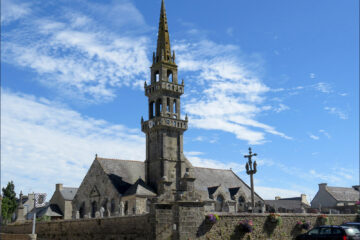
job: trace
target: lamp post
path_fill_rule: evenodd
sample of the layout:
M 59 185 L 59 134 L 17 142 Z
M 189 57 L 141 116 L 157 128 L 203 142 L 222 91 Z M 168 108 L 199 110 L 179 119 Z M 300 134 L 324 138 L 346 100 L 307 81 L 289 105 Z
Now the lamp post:
M 251 148 L 250 146 L 249 148 L 249 155 L 244 155 L 244 158 L 248 158 L 248 162 L 246 164 L 246 172 L 249 176 L 250 174 L 251 190 L 251 200 L 252 214 L 254 211 L 255 206 L 254 197 L 254 187 L 253 176 L 257 171 L 257 165 L 256 161 L 252 162 L 252 157 L 257 155 L 256 153 L 252 153 Z

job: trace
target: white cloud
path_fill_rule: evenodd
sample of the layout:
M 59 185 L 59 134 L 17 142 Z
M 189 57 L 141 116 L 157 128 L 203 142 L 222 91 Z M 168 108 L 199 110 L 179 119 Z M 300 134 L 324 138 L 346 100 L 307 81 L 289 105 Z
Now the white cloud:
M 312 133 L 308 133 L 309 137 L 314 140 L 319 140 L 320 138 L 320 137 L 313 134 Z
M 266 93 L 270 90 L 251 69 L 255 69 L 259 70 L 259 65 L 258 61 L 245 61 L 240 58 L 240 52 L 237 46 L 231 45 L 221 45 L 208 40 L 202 40 L 202 41 L 190 44 L 184 41 L 178 42 L 174 48 L 177 53 L 179 68 L 187 72 L 190 76 L 192 88 L 197 88 L 197 92 L 185 97 L 184 109 L 189 115 L 189 122 L 192 127 L 214 130 L 221 130 L 235 134 L 238 139 L 247 141 L 251 144 L 260 144 L 265 142 L 265 133 L 277 135 L 287 139 L 292 139 L 283 133 L 279 132 L 273 127 L 259 122 L 255 119 L 258 114 L 266 109 L 262 105 L 264 101 Z
M 143 161 L 145 157 L 145 148 L 144 137 L 140 130 L 128 128 L 122 125 L 113 124 L 100 119 L 90 118 L 49 100 L 36 98 L 32 96 L 12 93 L 3 89 L 2 94 L 1 135 L 2 143 L 1 153 L 2 159 L 2 172 L 1 179 L 3 185 L 13 179 L 18 193 L 21 189 L 25 192 L 34 191 L 42 191 L 52 194 L 55 183 L 61 182 L 68 186 L 78 187 L 81 182 L 94 158 L 95 153 L 103 157 L 139 160 Z
M 333 114 L 337 116 L 341 119 L 344 120 L 348 119 L 348 117 L 347 113 L 346 113 L 343 111 L 335 107 L 325 107 L 324 109 L 330 113 L 331 114 Z
M 9 0 L 2 0 L 1 3 L 1 24 L 7 24 L 13 21 L 15 21 L 27 15 L 31 12 L 31 7 L 30 3 L 18 3 L 17 1 Z
M 101 23 L 89 17 L 70 9 L 62 15 L 61 7 L 58 11 L 60 15 L 38 18 L 31 15 L 27 17 L 27 23 L 14 30 L 7 32 L 2 41 L 2 60 L 11 64 L 33 70 L 38 74 L 37 80 L 48 86 L 57 88 L 66 94 L 79 97 L 87 101 L 96 102 L 110 100 L 115 97 L 115 89 L 124 86 L 139 88 L 147 78 L 150 63 L 147 57 L 148 38 L 137 35 L 129 35 L 124 31 L 118 35 L 102 27 Z M 113 7 L 129 9 L 134 8 L 131 3 L 126 2 Z M 135 14 L 134 18 L 139 18 L 139 12 L 131 11 L 127 15 Z M 132 18 L 121 17 L 122 21 L 131 21 Z M 98 9 L 102 7 L 97 4 Z M 28 32 L 31 26 L 32 31 Z M 139 19 L 139 23 L 144 22 Z
M 311 79 L 315 79 L 316 77 L 317 76 L 313 73 L 310 73 L 309 76 Z
M 280 103 L 278 107 L 273 109 L 275 110 L 274 111 L 278 113 L 282 112 L 283 111 L 289 110 L 290 108 L 284 104 Z
M 322 129 L 320 129 L 319 132 L 323 134 L 325 136 L 330 139 L 331 137 L 331 135 L 326 131 Z
M 193 153 L 189 152 L 185 154 L 187 158 L 191 163 L 193 166 L 197 167 L 201 167 L 219 169 L 231 169 L 235 172 L 237 173 L 244 172 L 245 168 L 245 164 L 240 164 L 233 162 L 227 163 L 223 163 L 223 162 L 211 159 L 203 158 L 199 157 L 199 155 L 203 155 L 197 152 Z
M 313 85 L 315 89 L 323 93 L 328 93 L 326 94 L 333 92 L 332 89 L 331 85 L 327 83 L 321 82 L 318 83 L 314 85 Z

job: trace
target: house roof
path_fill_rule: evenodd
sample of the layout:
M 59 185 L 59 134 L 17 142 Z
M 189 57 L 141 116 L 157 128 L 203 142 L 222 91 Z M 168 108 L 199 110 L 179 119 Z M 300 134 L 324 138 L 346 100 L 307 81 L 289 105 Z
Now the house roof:
M 35 211 L 36 213 L 36 217 L 38 218 L 44 216 L 56 217 L 60 217 L 63 216 L 62 212 L 58 206 L 59 205 L 46 203 L 46 205 L 42 207 L 36 208 L 35 208 L 28 213 L 28 219 L 32 218 L 32 217 Z
M 111 159 L 97 157 L 96 160 L 98 161 L 105 172 L 109 177 L 111 181 L 120 194 L 129 194 L 129 192 L 142 191 L 146 192 L 143 188 L 145 183 L 142 184 L 138 183 L 136 187 L 132 187 L 138 180 L 139 178 L 144 179 L 145 177 L 145 169 L 144 162 L 127 160 Z M 232 189 L 230 195 L 235 192 L 234 189 L 239 188 L 236 192 L 241 190 L 249 200 L 251 197 L 251 191 L 248 185 L 239 178 L 232 170 L 214 169 L 208 168 L 194 167 L 194 174 L 196 178 L 194 185 L 204 199 L 209 199 L 209 195 L 208 188 L 214 187 L 214 192 L 216 187 L 220 185 L 224 188 L 229 190 Z M 262 201 L 261 197 L 255 193 L 255 201 Z M 150 189 L 148 187 L 144 189 Z
M 65 200 L 69 200 L 71 201 L 73 200 L 76 193 L 78 189 L 79 188 L 63 187 L 61 191 L 60 192 L 62 196 Z
M 137 196 L 156 196 L 156 195 L 152 189 L 148 186 L 146 184 L 140 177 L 124 194 L 124 196 L 136 195 Z
M 337 187 L 333 187 L 327 186 L 326 189 L 332 197 L 333 196 L 337 201 L 344 202 L 354 202 L 358 201 L 360 192 L 358 191 L 353 188 Z
M 270 206 L 277 210 L 277 209 L 281 208 L 288 209 L 300 209 L 302 206 L 307 207 L 308 207 L 305 203 L 304 205 L 301 201 L 301 198 L 295 198 L 291 199 L 291 198 L 289 199 L 270 200 L 265 200 L 265 204 Z

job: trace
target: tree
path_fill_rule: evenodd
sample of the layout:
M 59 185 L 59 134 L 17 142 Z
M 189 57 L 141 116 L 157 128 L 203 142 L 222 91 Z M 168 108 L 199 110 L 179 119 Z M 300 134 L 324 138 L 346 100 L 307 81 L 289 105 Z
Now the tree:
M 15 211 L 17 206 L 16 199 L 16 194 L 14 190 L 15 188 L 13 181 L 10 182 L 9 181 L 6 187 L 7 188 L 2 188 L 3 197 L 2 202 L 1 213 L 4 220 L 6 221 L 10 220 L 12 215 Z

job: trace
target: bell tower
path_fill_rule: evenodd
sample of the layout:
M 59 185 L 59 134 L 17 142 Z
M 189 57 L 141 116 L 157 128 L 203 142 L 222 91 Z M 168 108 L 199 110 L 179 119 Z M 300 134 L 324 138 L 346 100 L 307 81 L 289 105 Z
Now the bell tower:
M 171 48 L 165 6 L 162 0 L 161 8 L 156 52 L 153 53 L 153 60 L 151 68 L 151 80 L 149 86 L 145 81 L 145 94 L 148 98 L 148 121 L 141 120 L 142 131 L 146 134 L 146 149 L 145 172 L 146 180 L 147 184 L 155 189 L 159 195 L 167 194 L 167 198 L 173 198 L 177 192 L 181 190 L 181 180 L 186 173 L 192 172 L 192 167 L 190 163 L 183 154 L 183 133 L 187 130 L 188 124 L 187 115 L 183 121 L 181 118 L 180 106 L 181 102 L 180 96 L 184 93 L 184 82 L 179 83 L 178 76 L 177 66 L 175 62 L 175 52 L 171 52 Z

